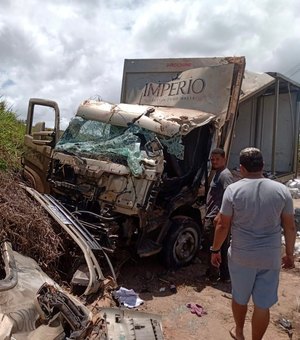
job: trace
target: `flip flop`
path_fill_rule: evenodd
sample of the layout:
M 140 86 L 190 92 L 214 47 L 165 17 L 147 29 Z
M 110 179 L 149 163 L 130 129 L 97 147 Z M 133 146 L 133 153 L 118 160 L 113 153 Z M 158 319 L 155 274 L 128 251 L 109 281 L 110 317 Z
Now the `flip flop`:
M 189 308 L 192 314 L 196 314 L 199 318 L 200 317 L 207 314 L 207 313 L 202 306 L 196 303 L 189 303 L 185 306 L 187 306 L 187 308 Z
M 233 334 L 233 330 L 232 328 L 229 332 L 230 336 L 234 339 L 237 340 L 237 339 L 234 333 Z
M 234 326 L 229 332 L 230 336 L 235 340 L 239 340 L 236 336 L 234 332 Z

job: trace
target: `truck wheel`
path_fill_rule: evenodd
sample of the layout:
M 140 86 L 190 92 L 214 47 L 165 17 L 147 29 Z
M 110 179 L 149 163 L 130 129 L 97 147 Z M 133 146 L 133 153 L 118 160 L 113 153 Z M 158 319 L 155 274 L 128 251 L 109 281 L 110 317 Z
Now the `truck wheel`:
M 199 248 L 200 242 L 200 235 L 201 233 L 199 224 L 197 224 L 195 220 L 187 216 L 175 216 L 171 221 L 171 225 L 168 233 L 165 239 L 162 254 L 164 263 L 167 268 L 178 268 L 188 264 L 192 261 L 196 254 Z

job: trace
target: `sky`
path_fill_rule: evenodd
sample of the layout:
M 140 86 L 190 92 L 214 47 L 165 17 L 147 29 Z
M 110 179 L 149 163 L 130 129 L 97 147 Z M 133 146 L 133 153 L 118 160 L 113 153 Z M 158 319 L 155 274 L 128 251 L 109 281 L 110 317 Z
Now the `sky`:
M 246 56 L 247 70 L 260 72 L 273 71 L 280 72 L 300 83 L 300 0 L 294 0 L 154 0 L 51 0 L 0 0 L 0 98 L 6 100 L 20 118 L 25 119 L 29 97 L 50 99 L 56 101 L 60 107 L 62 128 L 66 125 L 82 101 L 89 98 L 97 98 L 116 103 L 120 102 L 120 94 L 124 59 L 153 58 Z

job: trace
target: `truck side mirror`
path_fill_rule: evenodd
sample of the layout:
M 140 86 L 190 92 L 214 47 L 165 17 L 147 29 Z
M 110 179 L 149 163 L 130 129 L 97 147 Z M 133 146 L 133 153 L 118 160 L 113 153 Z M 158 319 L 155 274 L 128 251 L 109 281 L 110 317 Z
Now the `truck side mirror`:
M 60 135 L 60 128 L 59 123 L 60 115 L 58 106 L 56 102 L 50 100 L 46 100 L 37 98 L 31 98 L 29 101 L 26 130 L 26 135 L 32 135 L 32 143 L 40 145 L 47 145 L 54 146 L 57 142 Z M 45 122 L 38 122 L 34 125 L 34 121 L 40 116 L 45 117 L 44 112 L 39 112 L 39 109 L 46 110 L 50 110 L 53 118 L 52 121 L 53 124 L 50 129 L 45 127 Z

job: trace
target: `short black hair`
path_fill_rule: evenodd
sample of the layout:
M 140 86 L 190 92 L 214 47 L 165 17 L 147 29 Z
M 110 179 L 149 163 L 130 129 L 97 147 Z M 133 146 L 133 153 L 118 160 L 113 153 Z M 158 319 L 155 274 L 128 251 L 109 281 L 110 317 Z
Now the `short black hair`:
M 240 164 L 249 172 L 258 172 L 262 170 L 264 165 L 263 158 L 261 151 L 258 149 L 253 147 L 249 147 L 242 150 L 241 149 L 240 156 Z
M 211 151 L 211 155 L 219 155 L 223 157 L 224 159 L 225 157 L 225 151 L 221 148 L 216 148 Z

